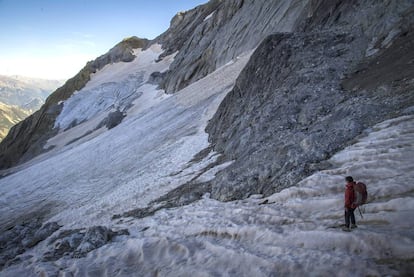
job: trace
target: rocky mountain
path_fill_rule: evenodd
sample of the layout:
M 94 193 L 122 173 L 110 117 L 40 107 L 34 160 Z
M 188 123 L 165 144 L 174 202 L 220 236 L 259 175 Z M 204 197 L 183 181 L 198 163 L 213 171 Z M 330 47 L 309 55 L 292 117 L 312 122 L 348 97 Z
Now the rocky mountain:
M 412 11 L 403 4 L 377 2 L 373 4 L 336 2 L 328 5 L 322 1 L 312 13 L 317 16 L 308 18 L 298 32 L 268 36 L 257 49 L 237 81 L 234 89 L 226 97 L 207 128 L 211 141 L 215 146 L 216 151 L 223 152 L 228 160 L 236 160 L 226 171 L 221 172 L 213 182 L 213 197 L 223 200 L 244 198 L 253 193 L 268 194 L 293 185 L 316 170 L 324 169 L 329 166 L 324 162 L 351 142 L 366 129 L 384 120 L 411 113 L 414 99 L 413 88 L 414 68 L 412 62 L 414 58 L 414 40 Z M 382 12 L 386 4 L 387 13 Z
M 30 159 L 39 154 L 45 151 L 43 147 L 46 141 L 51 137 L 56 134 L 57 129 L 54 129 L 54 123 L 62 108 L 61 102 L 67 99 L 75 92 L 83 88 L 90 79 L 91 75 L 108 64 L 121 61 L 126 62 L 133 60 L 135 57 L 132 53 L 132 49 L 145 46 L 147 40 L 142 40 L 134 37 L 123 40 L 106 54 L 99 57 L 94 61 L 88 62 L 84 68 L 75 76 L 67 81 L 63 86 L 59 88 L 47 98 L 45 103 L 39 110 L 22 122 L 11 129 L 9 135 L 4 139 L 0 145 L 0 168 L 6 168 Z
M 396 1 L 284 0 L 211 0 L 206 4 L 178 14 L 172 19 L 170 28 L 153 41 L 132 37 L 120 42 L 106 54 L 89 63 L 75 76 L 50 96 L 40 110 L 13 128 L 1 144 L 0 215 L 0 265 L 5 276 L 25 275 L 172 276 L 254 276 L 299 275 L 409 275 L 414 265 L 413 211 L 414 103 L 414 3 L 409 0 Z M 349 234 L 338 231 L 343 217 L 343 178 L 348 174 L 368 184 L 369 198 L 364 217 L 358 219 L 359 228 Z

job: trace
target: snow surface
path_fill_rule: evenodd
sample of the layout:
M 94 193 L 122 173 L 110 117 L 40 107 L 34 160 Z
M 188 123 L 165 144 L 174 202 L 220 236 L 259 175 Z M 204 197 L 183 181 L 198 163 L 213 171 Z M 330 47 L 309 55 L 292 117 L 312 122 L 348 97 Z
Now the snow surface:
M 137 274 L 144 276 L 353 276 L 376 276 L 399 275 L 404 268 L 398 267 L 399 262 L 409 262 L 414 258 L 414 191 L 414 116 L 408 116 L 380 123 L 355 144 L 335 155 L 331 160 L 334 165 L 332 169 L 319 172 L 300 182 L 297 187 L 288 188 L 267 198 L 270 204 L 258 205 L 265 200 L 256 195 L 247 200 L 224 203 L 207 198 L 188 206 L 159 211 L 154 216 L 139 220 L 132 219 L 124 224 L 131 232 L 131 236 L 92 252 L 84 259 L 64 261 L 59 265 L 78 275 L 96 274 L 103 276 L 127 276 Z M 343 177 L 350 174 L 368 185 L 369 199 L 363 219 L 357 214 L 358 228 L 350 233 L 344 232 L 338 228 L 343 219 L 343 198 L 344 184 Z
M 83 89 L 74 93 L 74 95 L 65 101 L 60 101 L 59 104 L 64 104 L 62 112 L 58 117 L 54 126 L 60 128 L 59 134 L 48 141 L 44 147 L 48 152 L 38 156 L 26 163 L 17 166 L 13 168 L 0 171 L 1 175 L 5 176 L 22 170 L 67 150 L 69 148 L 75 147 L 93 138 L 98 136 L 107 130 L 106 127 L 101 128 L 97 128 L 100 123 L 107 117 L 109 113 L 118 109 L 122 111 L 127 111 L 127 114 L 143 112 L 147 109 L 157 104 L 165 98 L 169 97 L 164 91 L 158 90 L 156 85 L 148 84 L 149 75 L 154 72 L 163 72 L 167 70 L 175 57 L 176 53 L 166 57 L 158 62 L 159 55 L 163 52 L 162 46 L 158 44 L 154 44 L 146 50 L 139 49 L 135 49 L 134 53 L 136 57 L 132 62 L 120 62 L 107 65 L 97 72 L 91 75 L 91 79 Z M 72 123 L 77 123 L 76 127 L 71 127 Z
M 0 180 L 0 216 L 2 224 L 7 224 L 13 221 L 18 215 L 27 213 L 41 206 L 50 204 L 54 207 L 50 212 L 56 215 L 49 220 L 57 221 L 69 228 L 106 224 L 110 224 L 112 215 L 138 207 L 144 207 L 151 201 L 204 172 L 204 169 L 217 160 L 218 156 L 212 153 L 198 163 L 189 163 L 195 154 L 208 147 L 208 137 L 204 130 L 209 120 L 228 91 L 232 88 L 237 77 L 249 58 L 249 53 L 175 94 L 168 96 L 156 90 L 155 86 L 147 84 L 140 85 L 137 90 L 142 96 L 134 101 L 132 107 L 126 111 L 128 115 L 120 125 L 105 132 L 98 129 L 99 135 L 92 134 L 68 145 L 64 145 L 71 139 L 80 137 L 97 123 L 92 119 L 51 139 L 48 146 L 54 145 L 61 148 L 52 155 L 37 160 L 30 166 Z M 97 78 L 93 78 L 84 91 L 80 91 L 74 98 L 84 96 L 86 102 L 93 101 L 89 96 L 92 87 L 98 87 L 104 83 Z M 198 178 L 210 179 L 217 170 L 212 169 Z M 94 105 L 97 111 L 95 117 L 100 117 L 105 111 Z M 65 114 L 71 118 L 82 114 L 68 112 Z M 106 74 L 104 70 L 96 75 Z M 126 84 L 120 79 L 119 84 Z M 111 67 L 119 67 L 117 63 Z M 64 122 L 62 117 L 60 124 Z
M 387 263 L 410 261 L 414 258 L 414 197 L 413 193 L 414 185 L 414 117 L 404 117 L 378 124 L 368 135 L 333 157 L 330 161 L 336 165 L 332 169 L 319 172 L 304 180 L 296 187 L 289 188 L 268 198 L 271 204 L 257 205 L 264 201 L 257 196 L 247 200 L 224 203 L 206 198 L 189 206 L 160 211 L 153 216 L 140 220 L 132 220 L 123 226 L 129 228 L 132 234 L 129 238 L 92 252 L 87 258 L 60 264 L 79 275 L 94 273 L 111 276 L 127 276 L 137 272 L 145 276 L 156 274 L 160 276 L 270 276 L 274 274 L 280 276 L 359 276 L 398 275 L 401 268 L 388 267 Z M 343 232 L 336 227 L 343 222 L 343 176 L 351 174 L 368 184 L 369 198 L 363 219 L 356 215 L 359 228 L 350 233 Z M 144 231 L 144 227 L 151 227 Z
M 62 276 L 150 276 L 370 276 L 399 275 L 404 268 L 398 267 L 399 263 L 410 262 L 414 257 L 414 235 L 412 231 L 414 224 L 414 163 L 414 116 L 406 116 L 378 124 L 356 143 L 331 157 L 332 169 L 319 172 L 302 181 L 295 187 L 288 188 L 265 199 L 257 194 L 248 199 L 226 203 L 215 201 L 206 195 L 202 200 L 187 206 L 159 211 L 155 215 L 142 219 L 129 219 L 114 226 L 121 228 L 128 228 L 131 234 L 89 253 L 87 257 L 79 259 L 61 259 L 53 264 L 43 263 L 32 266 L 27 262 L 27 267 L 10 267 L 3 272 L 4 276 L 34 273 L 38 275 L 60 269 Z M 341 231 L 338 227 L 343 221 L 343 176 L 350 174 L 368 185 L 369 200 L 362 220 L 357 214 L 358 228 L 349 233 Z M 265 200 L 269 203 L 260 206 Z
M 167 96 L 145 81 L 152 71 L 164 68 L 155 64 L 153 51 L 141 56 L 146 64 L 155 67 L 140 76 L 127 74 L 140 71 L 138 64 L 114 64 L 107 67 L 119 68 L 114 78 L 105 68 L 94 76 L 89 84 L 64 105 L 69 108 L 71 101 L 83 98 L 89 102 L 89 93 L 105 94 L 104 84 L 114 82 L 116 86 L 138 95 L 126 111 L 128 115 L 121 124 L 111 130 L 101 129 L 67 146 L 67 137 L 59 135 L 48 142 L 60 149 L 52 155 L 44 156 L 14 174 L 0 179 L 0 221 L 3 227 L 22 214 L 27 214 L 43 206 L 49 207 L 51 215 L 49 220 L 58 222 L 66 229 L 102 225 L 115 229 L 129 228 L 130 235 L 118 237 L 116 241 L 91 252 L 85 258 L 71 259 L 64 257 L 55 262 L 40 262 L 47 243 L 42 242 L 24 254 L 33 256 L 0 272 L 1 276 L 44 276 L 60 272 L 60 276 L 317 276 L 359 276 L 398 275 L 402 269 L 398 265 L 412 263 L 414 252 L 414 117 L 408 116 L 384 122 L 367 131 L 357 142 L 331 158 L 332 169 L 316 173 L 298 184 L 264 199 L 258 194 L 248 199 L 226 203 L 219 202 L 206 195 L 199 201 L 187 206 L 163 210 L 143 219 L 125 218 L 121 220 L 111 220 L 112 215 L 147 206 L 149 202 L 197 176 L 201 182 L 209 179 L 232 162 L 222 164 L 206 171 L 220 156 L 212 151 L 200 162 L 190 162 L 195 154 L 209 146 L 205 126 L 249 59 L 250 52 L 172 96 Z M 368 184 L 369 198 L 363 220 L 357 215 L 358 228 L 350 233 L 342 232 L 339 227 L 343 220 L 343 178 L 348 174 Z M 92 112 L 79 115 L 68 110 L 64 114 L 71 119 L 91 119 L 65 132 L 71 138 L 78 138 L 94 126 L 115 101 L 103 101 L 103 105 L 91 106 Z M 61 117 L 59 124 L 65 125 L 71 120 Z
M 136 58 L 131 62 L 121 62 L 107 65 L 96 73 L 91 75 L 91 79 L 84 88 L 77 92 L 65 102 L 62 112 L 58 117 L 55 123 L 55 127 L 65 130 L 74 122 L 80 123 L 88 120 L 104 112 L 109 113 L 111 110 L 118 109 L 122 111 L 127 109 L 133 100 L 140 97 L 143 89 L 142 86 L 146 84 L 152 72 L 161 72 L 166 71 L 173 60 L 174 54 L 167 57 L 157 62 L 157 60 L 162 51 L 161 45 L 155 44 L 148 49 L 144 51 L 140 49 L 135 50 Z

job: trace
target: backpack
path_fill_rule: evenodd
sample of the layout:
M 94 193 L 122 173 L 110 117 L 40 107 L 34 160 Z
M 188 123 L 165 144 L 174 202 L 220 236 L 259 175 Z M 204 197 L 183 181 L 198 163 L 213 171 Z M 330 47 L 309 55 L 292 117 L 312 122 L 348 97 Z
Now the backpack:
M 361 182 L 357 182 L 353 187 L 354 187 L 354 200 L 353 205 L 356 207 L 360 206 L 366 203 L 367 201 L 367 195 L 368 197 L 367 189 L 365 184 Z

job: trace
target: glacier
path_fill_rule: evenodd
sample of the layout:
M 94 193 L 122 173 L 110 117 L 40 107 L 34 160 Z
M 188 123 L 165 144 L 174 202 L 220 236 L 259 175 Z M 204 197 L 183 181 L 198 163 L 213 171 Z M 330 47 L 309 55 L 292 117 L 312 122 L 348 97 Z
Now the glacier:
M 54 146 L 52 150 L 24 165 L 21 170 L 0 180 L 1 204 L 1 223 L 11 223 L 14 218 L 43 207 L 50 207 L 48 222 L 57 222 L 64 227 L 59 231 L 102 225 L 118 230 L 128 229 L 130 235 L 117 237 L 114 241 L 90 252 L 86 257 L 75 259 L 64 257 L 54 262 L 42 262 L 42 255 L 49 247 L 46 240 L 24 253 L 22 263 L 10 266 L 1 271 L 2 276 L 31 276 L 59 274 L 63 276 L 209 276 L 270 276 L 277 274 L 324 276 L 328 274 L 337 276 L 397 274 L 409 269 L 399 268 L 395 270 L 387 264 L 406 264 L 413 256 L 414 239 L 412 235 L 414 202 L 413 190 L 414 116 L 405 116 L 381 123 L 368 130 L 352 145 L 332 157 L 329 161 L 333 168 L 315 173 L 298 184 L 265 198 L 261 195 L 253 195 L 248 199 L 229 202 L 221 202 L 210 198 L 208 192 L 201 200 L 185 206 L 160 210 L 144 218 L 125 217 L 114 220 L 114 215 L 136 208 L 142 208 L 178 186 L 195 178 L 200 182 L 212 179 L 215 173 L 232 163 L 215 164 L 220 155 L 212 150 L 199 161 L 192 161 L 195 155 L 210 146 L 204 129 L 252 54 L 246 53 L 207 76 L 173 95 L 168 95 L 147 82 L 152 70 L 166 70 L 168 63 L 156 66 L 156 56 L 151 48 L 148 53 L 136 51 L 138 58 L 135 63 L 118 63 L 107 66 L 95 74 L 85 88 L 72 96 L 64 105 L 68 107 L 83 98 L 80 110 L 64 109 L 65 118 L 82 120 L 90 119 L 49 139 L 47 147 Z M 109 80 L 113 86 L 131 93 L 129 83 L 135 78 L 127 73 L 138 69 L 140 61 L 153 64 L 136 90 L 137 97 L 126 103 L 126 117 L 121 124 L 109 130 L 104 127 L 94 130 L 102 115 L 114 108 L 103 101 L 100 105 L 92 105 L 95 97 L 105 93 L 101 86 Z M 352 173 L 368 184 L 369 202 L 364 208 L 364 218 L 357 217 L 358 228 L 349 234 L 340 231 L 343 213 L 343 176 Z M 69 141 L 89 131 L 89 135 L 71 143 Z M 89 113 L 80 112 L 89 106 Z
M 50 246 L 46 240 L 24 253 L 20 264 L 7 267 L 1 272 L 1 276 L 129 276 L 246 276 L 301 275 L 322 276 L 393 275 L 410 271 L 410 261 L 413 257 L 414 238 L 411 231 L 414 226 L 413 164 L 414 148 L 414 116 L 405 116 L 383 122 L 365 131 L 355 143 L 333 156 L 329 161 L 333 168 L 315 173 L 298 184 L 267 197 L 253 195 L 248 199 L 229 202 L 221 202 L 210 198 L 208 192 L 198 201 L 184 206 L 160 210 L 145 218 L 125 217 L 116 220 L 113 216 L 135 208 L 143 208 L 180 185 L 191 180 L 207 181 L 232 162 L 216 163 L 220 155 L 212 150 L 200 160 L 194 162 L 194 156 L 209 147 L 206 125 L 248 61 L 251 52 L 246 53 L 207 76 L 173 95 L 168 95 L 154 85 L 147 82 L 151 72 L 168 69 L 168 62 L 157 66 L 156 59 L 162 48 L 156 47 L 145 51 L 137 50 L 136 62 L 111 64 L 96 73 L 84 89 L 74 94 L 64 105 L 63 115 L 57 122 L 63 126 L 73 120 L 86 121 L 70 129 L 64 130 L 48 141 L 47 146 L 54 149 L 21 166 L 19 171 L 0 179 L 0 208 L 2 225 L 12 224 L 15 217 L 48 207 L 48 222 L 58 222 L 62 227 L 60 231 L 103 225 L 116 230 L 129 229 L 129 235 L 121 236 L 81 258 L 64 257 L 54 262 L 42 262 L 42 256 Z M 364 218 L 357 217 L 358 229 L 346 234 L 340 230 L 343 214 L 343 176 L 352 173 L 368 184 L 369 203 L 364 206 Z M 130 94 L 134 77 L 139 84 L 125 105 L 126 116 L 121 124 L 109 130 L 104 127 L 95 129 L 102 117 L 113 109 L 105 99 L 97 106 L 94 100 L 107 92 L 101 88 L 108 82 L 116 89 Z M 148 70 L 137 77 L 127 73 L 137 71 L 143 60 Z M 79 103 L 80 99 L 82 103 L 71 108 L 72 103 Z M 390 266 L 401 264 L 401 269 Z
M 131 235 L 119 237 L 116 241 L 89 253 L 84 259 L 61 259 L 53 263 L 32 263 L 47 245 L 43 242 L 30 252 L 33 257 L 21 265 L 8 267 L 2 272 L 2 276 L 31 275 L 44 275 L 59 272 L 60 276 L 268 276 L 278 275 L 301 276 L 325 276 L 396 275 L 411 271 L 409 267 L 392 268 L 386 264 L 403 264 L 413 257 L 414 238 L 412 234 L 414 209 L 413 180 L 414 171 L 412 160 L 414 153 L 414 116 L 405 116 L 378 124 L 369 130 L 352 145 L 332 157 L 330 161 L 335 167 L 314 174 L 297 185 L 265 198 L 260 195 L 254 195 L 247 199 L 229 202 L 221 202 L 210 198 L 208 193 L 199 201 L 186 206 L 160 210 L 152 216 L 141 219 L 127 218 L 115 223 L 104 220 L 118 229 L 128 228 Z M 117 206 L 139 205 L 127 196 L 137 196 L 132 184 L 138 185 L 139 175 L 136 181 L 123 189 L 129 194 L 125 195 L 120 191 L 89 199 L 90 204 L 78 202 L 76 211 L 61 211 L 54 219 L 71 226 L 72 220 L 93 225 L 101 222 L 110 207 L 113 212 Z M 358 228 L 349 234 L 339 229 L 343 214 L 343 176 L 350 172 L 364 177 L 363 181 L 368 184 L 369 201 L 364 207 L 364 219 L 357 214 Z M 88 194 L 88 186 L 68 179 L 66 197 L 75 192 Z M 151 194 L 161 194 L 165 188 L 151 184 Z M 28 199 L 31 193 L 20 191 L 20 199 Z M 53 194 L 64 194 L 50 184 Z M 103 178 L 95 181 L 94 186 L 105 183 Z
M 208 134 L 203 130 L 225 95 L 232 87 L 236 78 L 249 58 L 249 52 L 234 61 L 222 67 L 212 74 L 173 95 L 166 95 L 159 92 L 154 85 L 145 84 L 136 88 L 144 91 L 134 102 L 122 124 L 110 130 L 94 130 L 94 123 L 99 123 L 90 116 L 93 115 L 101 120 L 102 114 L 109 107 L 103 100 L 100 105 L 94 105 L 96 94 L 105 98 L 105 90 L 102 90 L 100 79 L 108 80 L 108 72 L 112 72 L 112 68 L 104 68 L 95 75 L 84 89 L 71 97 L 63 110 L 65 121 L 58 118 L 57 124 L 65 126 L 65 122 L 88 120 L 84 123 L 57 135 L 49 141 L 46 147 L 56 147 L 25 165 L 25 169 L 0 180 L 2 190 L 1 215 L 1 222 L 7 223 L 13 219 L 15 214 L 24 213 L 43 205 L 43 200 L 56 203 L 53 220 L 57 220 L 68 227 L 84 226 L 109 223 L 111 215 L 127 210 L 131 207 L 144 206 L 157 197 L 188 181 L 217 159 L 217 153 L 212 153 L 203 160 L 188 167 L 189 161 L 199 152 L 208 147 Z M 120 90 L 129 91 L 128 82 L 133 82 L 131 76 L 124 74 L 126 67 L 136 68 L 134 63 L 118 63 L 110 66 L 127 79 L 127 87 L 122 77 L 117 84 Z M 86 132 L 90 133 L 87 138 L 69 143 Z M 72 103 L 79 103 L 79 98 L 83 98 L 82 105 L 76 105 L 77 109 L 72 109 Z M 179 168 L 183 169 L 182 174 L 174 174 Z M 155 64 L 156 54 L 151 62 Z M 141 60 L 138 55 L 137 64 Z M 213 83 L 221 85 L 209 86 Z M 24 195 L 25 201 L 20 197 Z
M 412 274 L 414 266 L 414 212 L 414 132 L 412 64 L 406 62 L 413 57 L 412 46 L 411 18 L 405 13 L 412 5 L 409 0 L 397 4 L 386 1 L 361 1 L 360 6 L 344 1 L 272 1 L 214 0 L 189 12 L 180 13 L 171 21 L 171 29 L 155 40 L 127 39 L 87 66 L 61 90 L 56 92 L 38 115 L 15 128 L 2 147 L 22 151 L 16 156 L 1 152 L 0 159 L 14 165 L 22 155 L 32 159 L 0 172 L 0 276 L 338 276 L 391 276 Z M 358 228 L 349 233 L 342 232 L 344 179 L 347 174 L 368 185 L 369 201 L 363 208 L 363 218 L 356 213 Z M 105 123 L 112 113 L 122 113 L 122 121 L 109 128 Z M 219 143 L 241 145 L 243 156 L 234 155 L 234 146 L 221 151 Z M 317 140 L 313 141 L 305 131 L 317 122 Z M 298 137 L 303 147 L 296 152 L 284 146 L 295 143 Z M 274 173 L 279 170 L 295 179 L 284 179 Z M 233 189 L 239 185 L 247 188 L 237 195 Z M 280 168 L 272 162 L 273 156 L 281 159 Z M 332 151 L 321 151 L 327 143 L 332 143 Z M 207 125 L 219 126 L 213 136 Z M 333 115 L 338 110 L 329 126 L 323 120 Z M 224 192 L 213 190 L 214 186 L 231 189 Z M 394 73 L 403 68 L 404 78 Z M 294 175 L 298 168 L 306 170 L 300 175 Z M 285 168 L 291 159 L 297 163 Z M 258 144 L 263 152 L 254 152 Z M 302 152 L 310 158 L 304 162 Z M 255 180 L 257 171 L 264 173 Z M 313 159 L 321 153 L 324 159 Z M 260 189 L 273 186 L 271 191 Z

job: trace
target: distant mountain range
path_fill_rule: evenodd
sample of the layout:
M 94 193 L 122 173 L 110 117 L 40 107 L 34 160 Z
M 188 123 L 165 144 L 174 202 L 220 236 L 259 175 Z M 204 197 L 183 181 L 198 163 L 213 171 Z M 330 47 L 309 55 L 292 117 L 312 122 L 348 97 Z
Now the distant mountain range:
M 3 139 L 7 134 L 10 128 L 30 115 L 30 112 L 17 106 L 9 105 L 0 102 L 0 139 Z
M 20 76 L 8 76 L 0 75 L 0 140 L 2 140 L 7 134 L 10 128 L 40 108 L 43 104 L 46 98 L 57 88 L 63 84 L 63 80 L 50 80 L 31 78 Z

